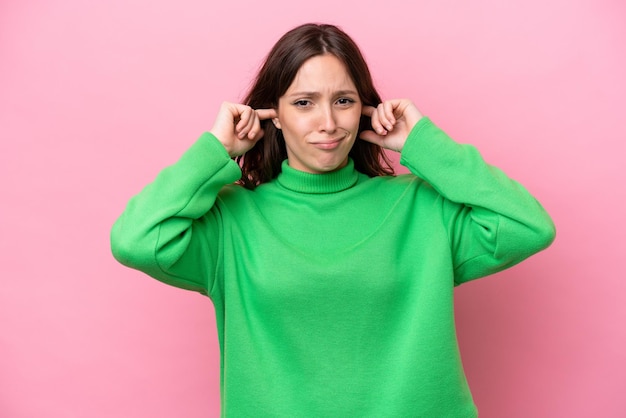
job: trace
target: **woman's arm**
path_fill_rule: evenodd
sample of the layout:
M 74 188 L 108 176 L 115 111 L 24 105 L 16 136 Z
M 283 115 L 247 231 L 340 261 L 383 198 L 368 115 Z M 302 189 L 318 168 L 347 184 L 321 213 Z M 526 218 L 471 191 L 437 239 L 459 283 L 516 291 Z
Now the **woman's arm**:
M 219 191 L 224 185 L 236 181 L 241 175 L 238 165 L 231 159 L 225 149 L 211 133 L 203 135 L 175 164 L 162 170 L 155 180 L 129 201 L 126 208 L 111 230 L 111 246 L 114 257 L 124 265 L 140 270 L 159 280 L 175 286 L 207 294 L 210 289 L 211 283 L 218 256 L 220 222 L 219 214 L 211 211 Z
M 386 107 L 396 113 L 389 115 L 382 104 L 373 116 L 373 128 L 380 133 L 368 132 L 364 139 L 372 139 L 382 145 L 391 143 L 395 149 L 401 151 L 401 163 L 413 173 L 428 182 L 442 197 L 442 219 L 448 232 L 455 265 L 455 282 L 459 283 L 494 273 L 517 263 L 550 245 L 555 236 L 554 224 L 544 209 L 526 189 L 497 168 L 486 164 L 475 147 L 455 142 L 427 118 L 423 117 L 409 101 L 399 100 Z M 391 129 L 382 127 L 391 124 Z
M 276 116 L 273 110 L 255 110 L 241 104 L 225 103 L 221 107 L 210 133 L 206 133 L 173 165 L 163 170 L 155 180 L 129 201 L 126 208 L 111 230 L 111 246 L 114 257 L 123 264 L 142 271 L 157 279 L 178 287 L 199 291 L 206 294 L 210 292 L 220 251 L 221 215 L 214 207 L 218 193 L 223 186 L 239 179 L 242 174 L 239 167 L 231 158 L 244 153 L 264 135 L 260 127 L 260 120 Z

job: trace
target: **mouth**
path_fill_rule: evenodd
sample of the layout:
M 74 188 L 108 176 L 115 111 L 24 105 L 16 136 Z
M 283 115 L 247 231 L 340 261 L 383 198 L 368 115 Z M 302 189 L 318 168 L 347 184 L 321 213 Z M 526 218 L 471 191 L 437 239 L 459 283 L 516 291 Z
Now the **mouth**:
M 337 138 L 312 142 L 310 144 L 315 147 L 324 150 L 331 150 L 337 148 L 345 137 L 339 137 L 341 138 Z

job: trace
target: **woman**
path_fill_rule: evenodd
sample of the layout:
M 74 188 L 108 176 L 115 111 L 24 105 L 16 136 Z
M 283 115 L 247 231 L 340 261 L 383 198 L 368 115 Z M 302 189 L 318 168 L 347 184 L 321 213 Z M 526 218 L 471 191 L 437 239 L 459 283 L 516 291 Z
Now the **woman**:
M 112 251 L 119 261 L 167 283 L 208 295 L 214 304 L 221 352 L 222 416 L 239 417 L 476 417 L 477 413 L 462 368 L 456 340 L 453 312 L 453 286 L 508 268 L 552 243 L 555 228 L 546 212 L 523 187 L 483 161 L 474 147 L 455 143 L 406 99 L 381 101 L 359 49 L 345 33 L 333 26 L 308 24 L 296 28 L 284 35 L 270 52 L 244 104 L 223 103 L 210 132 L 203 134 L 176 164 L 167 168 L 130 203 L 112 229 Z M 401 152 L 400 162 L 411 170 L 411 175 L 393 176 L 382 149 Z

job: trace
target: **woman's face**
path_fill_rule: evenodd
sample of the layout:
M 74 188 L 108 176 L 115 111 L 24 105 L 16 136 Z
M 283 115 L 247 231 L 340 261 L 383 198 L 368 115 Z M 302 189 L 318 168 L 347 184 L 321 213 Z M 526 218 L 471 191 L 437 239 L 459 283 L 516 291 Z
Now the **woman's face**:
M 297 170 L 318 174 L 335 171 L 345 166 L 348 160 L 348 154 L 355 142 L 358 131 L 362 105 L 356 88 L 343 63 L 333 55 L 325 54 L 308 59 L 300 68 L 292 83 L 283 96 L 278 99 L 278 116 L 274 121 L 277 128 L 281 129 L 285 140 L 289 165 Z

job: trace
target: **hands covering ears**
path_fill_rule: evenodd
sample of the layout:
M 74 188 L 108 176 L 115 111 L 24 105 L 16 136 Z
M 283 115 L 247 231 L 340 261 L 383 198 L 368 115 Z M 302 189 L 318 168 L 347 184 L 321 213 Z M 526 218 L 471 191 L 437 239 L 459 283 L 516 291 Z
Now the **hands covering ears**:
M 235 103 L 224 102 L 221 106 L 213 126 L 210 132 L 221 142 L 231 157 L 239 156 L 244 154 L 253 147 L 256 142 L 263 137 L 264 133 L 261 127 L 261 121 L 279 117 L 276 109 L 253 109 L 249 106 Z M 378 145 L 384 148 L 399 152 L 401 151 L 410 132 L 415 125 L 423 116 L 414 104 L 409 99 L 395 99 L 382 102 L 377 107 L 363 106 L 362 114 L 371 118 L 372 130 L 363 131 L 360 136 L 361 139 Z

